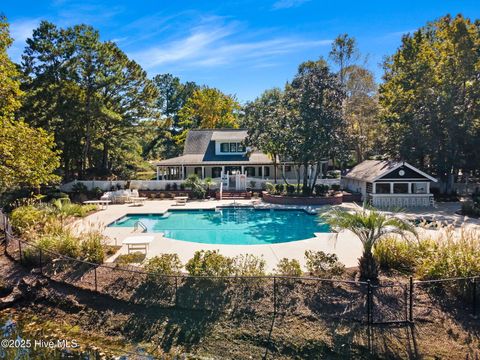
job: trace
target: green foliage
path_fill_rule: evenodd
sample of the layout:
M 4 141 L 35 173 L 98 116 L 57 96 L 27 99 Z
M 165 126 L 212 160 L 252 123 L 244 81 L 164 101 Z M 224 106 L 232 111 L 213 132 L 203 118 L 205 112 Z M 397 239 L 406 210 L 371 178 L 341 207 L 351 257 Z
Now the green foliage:
M 306 250 L 305 253 L 306 263 L 306 267 L 310 275 L 314 276 L 327 278 L 336 277 L 343 275 L 345 268 L 343 264 L 339 262 L 336 254 L 327 254 L 322 251 L 316 251 Z
M 84 183 L 79 182 L 77 183 L 76 183 L 72 186 L 71 191 L 74 194 L 84 194 L 88 192 L 88 188 L 87 187 Z
M 177 143 L 183 143 L 185 139 L 189 129 L 196 128 L 214 129 L 215 128 L 238 128 L 238 114 L 241 107 L 234 96 L 226 95 L 216 88 L 203 87 L 195 90 L 178 113 L 179 121 L 179 125 L 184 129 L 182 133 L 177 136 Z
M 416 166 L 427 168 L 447 183 L 446 191 L 451 190 L 454 176 L 462 169 L 463 174 L 480 167 L 480 158 L 477 150 L 480 146 L 480 124 L 478 120 L 480 112 L 478 97 L 480 82 L 478 75 L 480 60 L 479 46 L 480 42 L 479 24 L 459 15 L 454 18 L 447 15 L 402 38 L 402 43 L 394 55 L 387 60 L 384 65 L 385 70 L 384 81 L 380 87 L 380 102 L 382 109 L 382 119 L 388 128 L 385 148 L 390 156 L 403 159 Z
M 161 254 L 148 260 L 145 265 L 145 269 L 149 274 L 149 279 L 154 280 L 160 275 L 175 275 L 180 274 L 183 266 L 177 254 Z
M 315 188 L 315 194 L 318 196 L 325 196 L 327 193 L 329 189 L 329 187 L 328 185 L 320 184 L 316 184 L 314 188 Z
M 132 253 L 119 255 L 115 260 L 116 265 L 124 266 L 135 263 L 141 263 L 145 258 L 145 254 L 141 252 L 134 252 Z
M 266 261 L 262 257 L 250 254 L 243 254 L 235 257 L 233 267 L 234 267 L 235 275 L 240 276 L 265 276 L 266 274 L 265 269 L 266 265 Z
M 480 202 L 478 201 L 474 201 L 468 200 L 461 203 L 461 211 L 462 215 L 464 215 L 476 217 L 480 217 Z
M 10 219 L 11 219 L 11 224 L 16 231 L 23 233 L 29 230 L 42 221 L 46 217 L 45 211 L 37 207 L 32 205 L 22 206 L 17 208 L 12 211 Z
M 332 190 L 336 192 L 340 190 L 340 185 L 338 184 L 332 184 L 330 187 Z
M 274 269 L 274 274 L 284 276 L 300 276 L 302 275 L 302 271 L 301 266 L 298 260 L 294 259 L 293 259 L 284 258 L 280 259 L 275 270 Z
M 105 260 L 104 237 L 101 232 L 95 231 L 91 231 L 81 235 L 81 253 L 83 259 L 89 262 L 101 264 Z
M 360 240 L 363 246 L 363 256 L 359 259 L 360 275 L 361 279 L 365 279 L 376 280 L 378 274 L 376 261 L 372 254 L 372 251 L 376 243 L 382 238 L 390 234 L 398 234 L 403 235 L 407 233 L 416 234 L 414 225 L 405 220 L 392 216 L 386 215 L 373 208 L 366 208 L 350 212 L 339 209 L 335 209 L 327 213 L 321 215 L 325 220 L 335 231 L 348 230 L 352 231 Z
M 275 185 L 269 182 L 265 182 L 267 183 L 263 183 L 265 184 L 265 188 L 267 192 L 271 194 L 275 194 Z
M 201 199 L 205 198 L 206 191 L 206 187 L 205 185 L 199 177 L 195 174 L 192 174 L 188 176 L 188 177 L 185 181 L 185 187 L 190 188 L 194 197 L 197 198 Z
M 121 49 L 112 41 L 101 42 L 99 32 L 87 25 L 79 25 L 62 29 L 46 21 L 42 21 L 27 43 L 22 64 L 22 70 L 25 76 L 23 86 L 27 94 L 20 113 L 29 124 L 50 129 L 54 133 L 56 145 L 61 151 L 61 167 L 65 178 L 96 176 L 107 176 L 113 172 L 123 177 L 132 175 L 142 161 L 141 155 L 142 149 L 136 127 L 139 120 L 147 118 L 154 119 L 158 116 L 154 109 L 154 103 L 158 95 L 157 91 L 145 72 L 137 63 L 129 59 Z
M 379 265 L 382 270 L 395 270 L 407 274 L 413 273 L 416 264 L 418 253 L 418 246 L 416 242 L 408 242 L 392 236 L 393 237 L 385 237 L 375 244 L 374 251 L 374 256 Z
M 185 266 L 185 268 L 190 275 L 211 276 L 228 276 L 234 273 L 233 259 L 224 256 L 219 254 L 218 250 L 203 250 L 199 251 L 196 251 L 193 258 L 189 260 Z

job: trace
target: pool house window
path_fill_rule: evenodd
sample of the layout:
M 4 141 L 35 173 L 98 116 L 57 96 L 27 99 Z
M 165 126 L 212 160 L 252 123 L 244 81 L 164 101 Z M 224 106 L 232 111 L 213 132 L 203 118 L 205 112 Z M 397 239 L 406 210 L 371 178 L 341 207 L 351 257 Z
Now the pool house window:
M 398 194 L 405 194 L 409 193 L 409 184 L 407 183 L 394 183 L 393 186 L 393 193 Z

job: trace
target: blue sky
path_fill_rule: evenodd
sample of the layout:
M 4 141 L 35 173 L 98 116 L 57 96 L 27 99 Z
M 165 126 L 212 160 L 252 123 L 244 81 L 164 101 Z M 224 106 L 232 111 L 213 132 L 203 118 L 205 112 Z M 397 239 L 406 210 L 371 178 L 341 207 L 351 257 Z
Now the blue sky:
M 15 43 L 10 50 L 10 55 L 15 61 L 19 61 L 26 39 L 41 20 L 46 19 L 62 27 L 82 23 L 90 24 L 99 30 L 103 40 L 114 40 L 131 57 L 141 64 L 150 76 L 168 72 L 180 77 L 184 81 L 193 81 L 218 88 L 227 93 L 236 95 L 241 102 L 253 99 L 266 89 L 276 86 L 281 87 L 294 76 L 297 67 L 301 62 L 327 56 L 333 39 L 340 33 L 347 33 L 357 39 L 361 51 L 367 60 L 367 64 L 380 82 L 382 71 L 380 64 L 385 56 L 392 54 L 399 45 L 402 34 L 412 31 L 428 22 L 448 13 L 453 15 L 460 13 L 473 19 L 480 18 L 480 0 L 397 0 L 341 1 L 311 0 L 245 0 L 221 1 L 211 0 L 141 1 L 95 1 L 87 0 L 19 1 L 3 0 L 0 9 L 9 19 Z

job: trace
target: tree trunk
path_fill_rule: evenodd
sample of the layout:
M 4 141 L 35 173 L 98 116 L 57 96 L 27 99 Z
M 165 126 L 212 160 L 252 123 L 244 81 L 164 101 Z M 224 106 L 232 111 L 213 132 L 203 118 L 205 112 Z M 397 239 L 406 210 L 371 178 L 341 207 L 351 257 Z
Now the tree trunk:
M 303 186 L 302 191 L 303 195 L 309 195 L 308 177 L 308 163 L 304 163 L 303 166 L 304 166 L 303 177 Z
M 359 260 L 359 264 L 360 280 L 364 280 L 377 281 L 378 279 L 378 265 L 371 251 L 364 250 L 362 257 Z

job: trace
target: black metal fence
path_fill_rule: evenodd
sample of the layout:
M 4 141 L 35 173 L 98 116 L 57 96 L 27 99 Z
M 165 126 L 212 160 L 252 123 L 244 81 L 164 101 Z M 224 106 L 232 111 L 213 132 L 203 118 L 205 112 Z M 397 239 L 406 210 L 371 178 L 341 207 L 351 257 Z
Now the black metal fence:
M 233 313 L 237 312 L 254 314 L 261 312 L 301 315 L 310 315 L 326 318 L 356 321 L 372 324 L 397 323 L 412 323 L 416 320 L 431 319 L 435 316 L 434 312 L 440 309 L 460 311 L 468 315 L 477 314 L 478 282 L 480 277 L 419 281 L 415 281 L 411 278 L 406 282 L 372 284 L 368 282 L 310 277 L 264 276 L 225 276 L 221 277 L 178 275 L 157 275 L 146 272 L 136 267 L 126 267 L 104 264 L 97 264 L 69 257 L 47 250 L 14 236 L 8 222 L 3 220 L 4 225 L 5 251 L 11 258 L 29 268 L 36 268 L 43 275 L 55 281 L 72 285 L 78 288 L 97 292 L 122 301 L 148 306 Z

